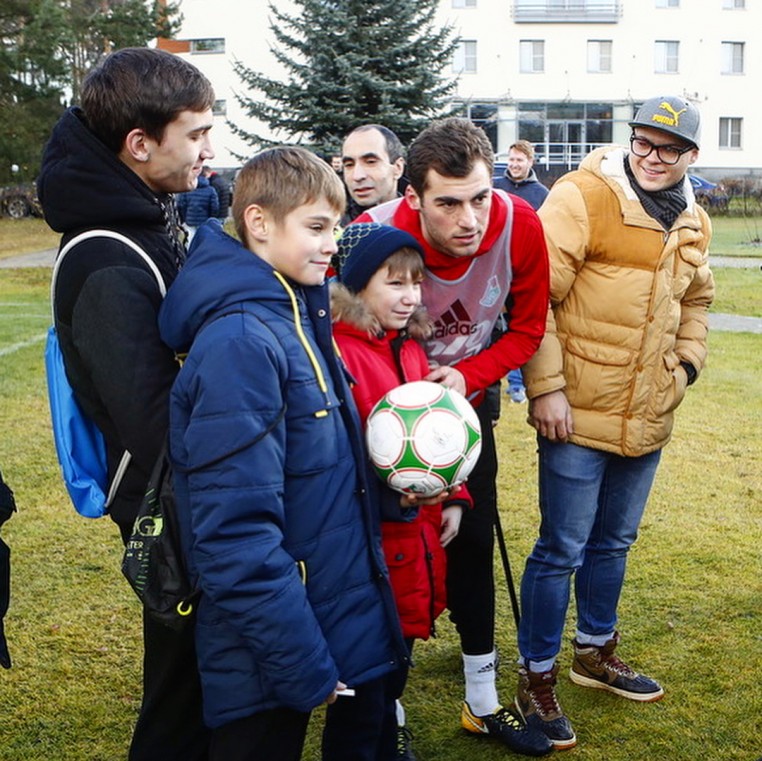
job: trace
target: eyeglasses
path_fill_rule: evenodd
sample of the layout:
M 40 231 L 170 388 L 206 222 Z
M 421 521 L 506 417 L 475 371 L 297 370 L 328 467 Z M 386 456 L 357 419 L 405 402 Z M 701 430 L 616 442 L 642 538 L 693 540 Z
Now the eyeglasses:
M 630 138 L 630 145 L 633 154 L 643 158 L 648 156 L 655 150 L 659 161 L 668 165 L 673 165 L 677 163 L 682 155 L 694 149 L 693 145 L 683 148 L 673 145 L 657 145 L 645 138 L 632 134 Z

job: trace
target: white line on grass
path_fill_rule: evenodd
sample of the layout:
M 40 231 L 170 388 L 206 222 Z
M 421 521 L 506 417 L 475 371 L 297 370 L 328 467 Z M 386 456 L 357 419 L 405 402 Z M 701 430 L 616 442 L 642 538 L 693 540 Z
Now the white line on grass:
M 43 342 L 48 334 L 44 333 L 22 342 L 17 343 L 9 346 L 0 348 L 0 356 L 5 356 L 33 345 Z

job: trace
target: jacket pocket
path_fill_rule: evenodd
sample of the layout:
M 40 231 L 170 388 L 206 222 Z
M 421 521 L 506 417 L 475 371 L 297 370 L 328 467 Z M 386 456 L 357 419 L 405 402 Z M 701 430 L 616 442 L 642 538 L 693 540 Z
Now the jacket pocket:
M 319 390 L 316 381 L 312 380 L 299 384 L 294 384 L 288 395 L 285 418 L 286 419 L 288 455 L 285 462 L 286 475 L 301 476 L 315 474 L 334 467 L 339 458 L 339 442 L 343 441 L 342 436 L 340 415 L 337 404 L 331 392 L 328 396 Z
M 653 395 L 656 402 L 654 410 L 657 416 L 666 414 L 677 408 L 684 398 L 687 387 L 687 374 L 680 365 L 678 357 L 673 351 L 664 355 L 665 379 L 661 386 L 659 394 Z
M 634 352 L 614 345 L 598 343 L 579 338 L 571 337 L 566 340 L 565 350 L 564 370 L 567 383 L 567 394 L 573 406 L 585 409 L 597 409 L 607 411 L 618 411 L 624 408 L 627 395 L 627 388 L 631 381 L 630 368 L 634 360 Z
M 707 256 L 699 249 L 695 246 L 686 244 L 679 247 L 675 257 L 674 274 L 673 295 L 679 301 L 684 295 L 695 276 L 698 268 L 708 260 Z
M 428 630 L 430 616 L 429 612 L 433 593 L 425 546 L 420 533 L 420 526 L 414 535 L 404 536 L 397 535 L 393 540 L 384 538 L 384 551 L 397 610 L 404 630 L 414 627 L 423 627 Z

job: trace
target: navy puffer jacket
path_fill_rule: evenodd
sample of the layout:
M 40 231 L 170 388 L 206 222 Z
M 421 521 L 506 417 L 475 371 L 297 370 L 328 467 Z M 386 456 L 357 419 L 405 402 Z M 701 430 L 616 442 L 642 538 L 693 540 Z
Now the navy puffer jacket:
M 162 306 L 159 325 L 164 340 L 177 351 L 192 346 L 172 391 L 170 402 L 170 445 L 184 545 L 191 574 L 198 579 L 203 594 L 198 605 L 197 648 L 204 696 L 205 721 L 212 728 L 262 710 L 283 706 L 306 712 L 323 702 L 340 680 L 353 687 L 395 668 L 405 653 L 380 545 L 378 516 L 371 503 L 359 422 L 341 367 L 333 351 L 327 286 L 300 288 L 283 279 L 271 266 L 224 233 L 216 220 L 200 228 L 193 251 Z
M 211 218 L 217 217 L 219 210 L 219 196 L 206 177 L 199 175 L 197 186 L 194 190 L 177 194 L 176 198 L 178 211 L 183 222 L 192 227 L 198 227 Z

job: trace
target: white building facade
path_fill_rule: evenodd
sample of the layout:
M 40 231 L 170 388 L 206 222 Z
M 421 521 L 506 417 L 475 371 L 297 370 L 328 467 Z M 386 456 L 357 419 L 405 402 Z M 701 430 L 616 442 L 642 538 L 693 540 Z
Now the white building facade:
M 631 132 L 627 124 L 640 102 L 655 95 L 677 94 L 695 102 L 702 114 L 702 144 L 697 170 L 711 179 L 762 174 L 762 107 L 759 96 L 762 83 L 762 0 L 441 0 L 438 20 L 451 26 L 460 40 L 450 72 L 459 78 L 455 100 L 464 105 L 470 118 L 485 128 L 501 160 L 512 142 L 521 137 L 535 144 L 539 173 L 550 178 L 574 168 L 588 151 L 601 144 L 626 143 Z M 236 58 L 251 68 L 274 77 L 284 76 L 271 51 L 272 40 L 267 0 L 182 0 L 183 25 L 177 40 L 160 43 L 193 62 L 211 79 L 218 97 L 214 142 L 217 153 L 213 165 L 229 169 L 240 164 L 233 154 L 246 155 L 252 150 L 234 136 L 225 121 L 265 134 L 264 126 L 248 122 L 233 96 L 243 86 L 231 67 Z M 278 9 L 291 12 L 290 3 L 279 0 Z

